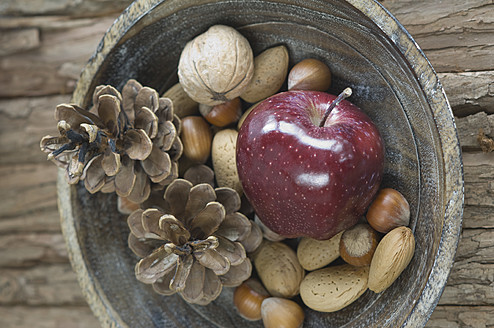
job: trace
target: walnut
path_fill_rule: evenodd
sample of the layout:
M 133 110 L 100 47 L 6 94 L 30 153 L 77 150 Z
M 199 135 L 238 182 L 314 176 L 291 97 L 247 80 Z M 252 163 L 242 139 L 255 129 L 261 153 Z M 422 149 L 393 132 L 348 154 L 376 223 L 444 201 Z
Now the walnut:
M 180 83 L 188 95 L 194 100 L 200 103 L 213 106 L 227 101 L 239 96 L 248 85 L 253 76 L 254 68 L 253 52 L 247 39 L 232 27 L 221 25 L 216 25 L 211 27 L 204 33 L 187 43 L 181 55 L 178 67 L 178 75 Z

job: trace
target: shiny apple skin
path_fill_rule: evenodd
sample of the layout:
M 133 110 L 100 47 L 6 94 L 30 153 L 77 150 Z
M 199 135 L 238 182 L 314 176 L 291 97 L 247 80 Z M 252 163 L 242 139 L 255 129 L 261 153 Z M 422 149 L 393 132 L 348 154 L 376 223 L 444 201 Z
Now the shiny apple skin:
M 336 96 L 327 93 L 314 91 L 289 91 L 277 94 L 260 103 L 248 116 L 240 128 L 236 148 L 236 158 L 238 173 L 245 194 L 251 203 L 260 219 L 269 228 L 280 235 L 290 238 L 306 236 L 317 239 L 327 239 L 352 226 L 362 217 L 379 188 L 382 179 L 384 163 L 384 144 L 378 129 L 368 116 L 349 101 L 343 100 L 331 111 L 323 127 L 318 126 L 326 110 Z

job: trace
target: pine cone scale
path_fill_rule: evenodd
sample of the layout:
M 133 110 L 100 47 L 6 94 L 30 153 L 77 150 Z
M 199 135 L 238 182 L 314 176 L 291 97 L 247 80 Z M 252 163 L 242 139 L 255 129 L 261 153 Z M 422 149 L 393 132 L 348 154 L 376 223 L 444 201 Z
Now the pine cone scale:
M 97 109 L 98 116 L 102 121 L 106 129 L 110 136 L 114 138 L 117 137 L 120 131 L 119 130 L 118 118 L 120 113 L 120 102 L 118 98 L 112 95 L 104 94 L 99 97 L 99 101 Z
M 188 224 L 192 218 L 196 216 L 208 203 L 216 200 L 216 195 L 214 190 L 212 186 L 208 184 L 201 184 L 194 186 L 190 189 L 189 196 L 187 202 L 185 206 L 184 219 L 186 224 Z
M 213 234 L 219 227 L 223 221 L 225 217 L 225 211 L 223 205 L 217 202 L 208 202 L 204 207 L 197 215 L 192 218 L 188 224 L 192 237 L 196 239 L 204 239 Z
M 143 259 L 138 262 L 135 269 L 136 278 L 140 281 L 148 284 L 156 282 L 156 280 L 162 277 L 170 271 L 175 269 L 179 256 L 173 253 L 166 251 L 164 247 L 160 247 L 154 251 L 149 255 Z

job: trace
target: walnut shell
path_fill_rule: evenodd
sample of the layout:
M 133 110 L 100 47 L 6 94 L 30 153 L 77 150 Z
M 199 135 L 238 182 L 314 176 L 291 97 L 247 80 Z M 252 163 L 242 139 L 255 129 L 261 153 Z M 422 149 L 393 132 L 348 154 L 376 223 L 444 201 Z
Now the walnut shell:
M 254 64 L 253 53 L 248 40 L 232 27 L 221 25 L 214 25 L 205 32 L 187 43 L 181 54 L 178 67 L 178 75 L 180 83 L 190 98 L 200 103 L 213 106 L 227 101 L 239 96 L 247 86 L 252 78 L 254 70 Z

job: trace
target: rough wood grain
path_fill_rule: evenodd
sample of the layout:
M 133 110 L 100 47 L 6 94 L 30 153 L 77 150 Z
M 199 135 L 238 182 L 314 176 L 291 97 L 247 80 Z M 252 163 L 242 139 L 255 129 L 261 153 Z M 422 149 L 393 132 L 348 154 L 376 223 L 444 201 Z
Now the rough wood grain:
M 0 49 L 0 56 L 3 56 L 20 52 L 36 48 L 40 45 L 39 32 L 38 28 L 27 28 L 25 29 L 17 29 L 9 31 L 3 31 L 0 35 L 0 43 L 2 46 Z
M 465 327 L 474 328 L 488 328 L 494 326 L 494 307 L 488 306 L 443 306 L 439 305 L 434 311 L 426 327 L 431 328 L 467 328 Z
M 484 112 L 478 112 L 478 113 L 464 117 L 460 118 L 456 118 L 456 122 L 460 141 L 463 151 L 480 150 L 481 147 L 477 138 L 481 128 L 485 135 L 491 138 L 494 137 L 494 114 L 489 115 Z
M 0 97 L 32 96 L 58 94 L 70 94 L 79 76 L 81 69 L 94 52 L 99 41 L 104 33 L 116 18 L 112 16 L 98 19 L 78 19 L 67 21 L 60 25 L 56 20 L 52 26 L 43 26 L 40 30 L 43 36 L 43 42 L 35 49 L 18 54 L 0 57 Z M 44 21 L 45 25 L 50 22 Z
M 462 234 L 462 238 L 458 250 L 456 259 L 446 287 L 440 300 L 439 304 L 450 305 L 455 305 L 459 304 L 468 305 L 494 305 L 494 229 L 465 229 Z
M 494 228 L 494 208 L 489 206 L 482 206 L 466 205 L 464 209 L 464 214 L 463 227 L 464 229 L 475 228 Z
M 131 2 L 130 0 L 84 0 L 86 1 L 75 0 L 2 0 L 0 7 L 0 16 L 39 15 L 48 15 L 59 14 L 70 15 L 75 17 L 88 16 L 102 16 L 111 13 L 119 12 L 126 8 Z
M 13 28 L 28 28 L 32 31 L 38 29 L 43 35 L 43 42 L 34 50 L 0 59 L 0 73 L 9 74 L 9 78 L 0 78 L 0 85 L 4 84 L 10 88 L 0 88 L 0 97 L 43 95 L 61 93 L 70 93 L 82 67 L 93 52 L 104 33 L 115 17 L 113 16 L 98 19 L 90 18 L 75 18 L 70 16 L 10 17 L 0 18 L 0 29 L 5 33 Z M 383 5 L 399 19 L 417 40 L 431 60 L 436 70 L 443 72 L 471 70 L 492 70 L 492 48 L 494 44 L 490 33 L 493 29 L 494 5 L 487 1 L 453 1 L 453 5 L 444 6 L 438 1 L 384 0 Z M 486 105 L 484 110 L 492 112 L 492 106 L 488 101 L 492 96 L 492 86 L 489 90 L 491 71 L 480 73 L 463 73 L 457 76 L 441 75 L 448 95 L 453 98 L 452 105 L 458 115 L 463 116 L 482 105 Z M 84 1 L 77 4 L 91 3 L 106 6 L 113 12 L 118 12 L 118 6 L 110 8 L 111 2 L 100 1 Z M 50 40 L 58 34 L 66 37 L 65 43 L 50 46 Z M 472 91 L 461 89 L 460 96 L 464 91 L 466 96 L 457 98 L 455 90 L 469 84 Z M 10 0 L 3 9 L 10 8 L 19 1 Z M 62 1 L 60 6 L 67 6 L 70 1 Z M 82 39 L 80 29 L 86 33 Z M 131 1 L 121 1 L 125 6 Z M 38 63 L 33 63 L 32 59 L 37 59 Z M 91 15 L 89 10 L 84 16 Z M 448 55 L 444 55 L 443 51 L 448 51 Z M 481 5 L 472 6 L 473 2 Z M 64 54 L 63 58 L 56 54 Z M 451 51 L 456 56 L 450 56 Z
M 23 233 L 0 236 L 0 267 L 5 268 L 13 268 L 28 267 L 41 264 L 68 263 L 68 256 L 64 239 L 60 233 Z
M 491 114 L 494 114 L 494 71 L 481 71 L 479 72 L 442 73 L 438 75 L 444 87 L 455 116 L 460 117 L 474 114 L 481 111 Z M 494 62 L 494 58 L 491 60 Z
M 34 216 L 39 212 L 52 211 L 56 206 L 56 192 L 55 188 L 56 180 L 56 168 L 53 163 L 44 162 L 46 163 L 40 164 L 0 165 L 0 197 L 2 197 L 0 204 L 1 217 L 11 217 L 21 215 L 25 216 L 30 215 Z
M 22 214 L 16 213 L 12 213 L 12 216 L 2 216 L 0 219 L 0 234 L 4 235 L 9 234 L 15 234 L 21 232 L 35 232 L 39 233 L 44 232 L 61 232 L 59 213 L 56 204 L 53 205 L 42 210 L 37 210 L 36 213 L 30 212 Z
M 447 2 L 423 0 L 385 0 L 381 2 L 407 29 L 425 52 L 435 69 L 439 72 L 456 72 L 469 71 L 492 70 L 494 43 L 492 32 L 494 28 L 494 3 L 490 0 L 452 0 Z
M 0 305 L 16 305 L 20 304 L 34 306 L 58 305 L 59 306 L 82 306 L 87 304 L 83 296 L 75 275 L 69 262 L 61 264 L 45 265 L 39 265 L 25 269 L 0 269 Z
M 465 205 L 476 206 L 486 206 L 490 207 L 494 206 L 494 165 L 477 165 L 465 166 L 464 174 L 465 180 Z
M 95 328 L 100 326 L 88 306 L 73 306 L 67 307 L 51 306 L 33 307 L 20 305 L 18 306 L 0 306 L 0 326 L 3 328 L 28 328 L 32 327 L 41 328 Z
M 58 103 L 67 102 L 79 73 L 116 15 L 107 13 L 119 13 L 131 1 L 85 0 L 44 1 L 40 0 L 0 0 L 0 82 L 0 98 L 11 98 L 0 100 L 0 242 L 0 328 L 41 327 L 95 328 L 100 325 L 87 306 L 82 306 L 75 275 L 71 273 L 60 230 L 54 183 L 57 170 L 39 150 L 39 140 L 42 135 L 56 132 L 53 120 L 53 110 Z M 493 2 L 485 0 L 445 1 L 382 0 L 383 5 L 400 20 L 416 39 L 437 70 L 456 116 L 461 117 L 481 112 L 494 114 Z M 457 258 L 444 293 L 427 326 L 431 328 L 468 327 L 494 327 L 494 302 L 492 292 L 494 287 L 493 244 L 494 215 L 492 178 L 494 158 L 488 154 L 464 152 L 467 204 L 464 211 L 464 229 Z M 460 137 L 466 151 L 477 151 L 474 138 L 477 123 L 459 124 Z M 24 43 L 12 38 L 16 33 L 30 37 Z M 486 124 L 484 119 L 476 121 Z
M 55 109 L 58 104 L 69 102 L 71 96 L 65 95 L 58 95 L 46 97 L 20 98 L 0 100 L 0 164 L 39 163 L 46 163 L 46 155 L 40 151 L 39 144 L 41 138 L 45 135 L 58 135 L 54 113 Z

